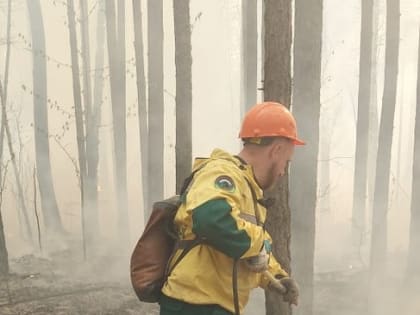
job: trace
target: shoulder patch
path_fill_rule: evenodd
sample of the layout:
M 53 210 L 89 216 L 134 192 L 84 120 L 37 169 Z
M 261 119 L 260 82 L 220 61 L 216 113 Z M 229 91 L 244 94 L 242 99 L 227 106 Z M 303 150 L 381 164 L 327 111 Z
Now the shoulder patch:
M 235 185 L 233 181 L 229 176 L 223 175 L 218 177 L 217 177 L 215 181 L 215 187 L 229 192 L 234 192 L 235 190 Z

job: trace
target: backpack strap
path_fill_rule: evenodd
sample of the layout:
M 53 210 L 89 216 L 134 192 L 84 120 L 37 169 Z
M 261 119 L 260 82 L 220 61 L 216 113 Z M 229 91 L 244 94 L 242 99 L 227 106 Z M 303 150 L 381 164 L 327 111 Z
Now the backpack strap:
M 190 173 L 190 175 L 186 178 L 185 178 L 182 186 L 180 190 L 179 195 L 181 196 L 185 195 L 188 191 L 190 187 L 189 187 L 195 174 L 199 171 L 205 166 L 206 166 L 208 162 L 205 163 Z M 182 198 L 181 199 L 182 201 Z
M 175 246 L 166 268 L 164 281 L 165 283 L 167 279 L 173 270 L 186 255 L 191 249 L 197 245 L 202 242 L 202 240 L 198 238 L 196 238 L 192 240 L 180 240 L 176 242 Z M 182 250 L 181 254 L 177 257 L 176 261 L 170 267 L 170 263 L 174 257 L 174 256 L 178 249 L 182 249 Z
M 168 261 L 165 272 L 164 283 L 166 282 L 170 274 L 173 270 L 186 255 L 192 248 L 204 241 L 200 238 L 196 238 L 192 240 L 176 240 L 175 246 L 173 251 Z M 184 180 L 183 184 L 179 193 L 180 197 L 181 203 L 185 201 L 186 195 L 191 185 L 194 175 L 205 166 L 208 164 L 204 163 L 203 165 L 191 172 L 191 174 Z M 178 249 L 182 249 L 181 254 L 177 258 L 175 262 L 171 266 L 170 264 L 174 257 Z
M 252 197 L 253 199 L 254 207 L 254 211 L 257 223 L 257 225 L 262 226 L 264 227 L 264 223 L 260 221 L 262 220 L 261 219 L 259 215 L 259 212 L 257 211 L 258 207 L 258 200 L 256 194 L 256 193 L 250 182 L 246 176 L 245 179 L 248 185 L 251 192 Z
M 238 288 L 238 267 L 239 259 L 234 259 L 233 265 L 232 276 L 232 280 L 233 298 L 235 313 L 233 314 L 237 315 L 240 315 L 239 299 Z

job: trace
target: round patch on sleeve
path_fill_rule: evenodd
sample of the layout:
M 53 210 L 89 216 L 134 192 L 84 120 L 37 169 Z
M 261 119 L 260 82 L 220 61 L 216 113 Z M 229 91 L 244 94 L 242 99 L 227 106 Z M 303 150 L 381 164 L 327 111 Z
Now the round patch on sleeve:
M 229 192 L 234 192 L 235 190 L 235 185 L 233 181 L 229 176 L 223 175 L 216 178 L 215 183 L 215 187 Z

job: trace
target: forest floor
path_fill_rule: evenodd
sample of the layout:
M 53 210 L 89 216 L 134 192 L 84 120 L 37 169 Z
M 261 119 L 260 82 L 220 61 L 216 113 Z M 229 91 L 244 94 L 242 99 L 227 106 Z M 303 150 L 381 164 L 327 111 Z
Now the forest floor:
M 127 315 L 132 314 L 151 315 L 158 314 L 157 305 L 140 303 L 132 290 L 128 275 L 128 265 L 121 264 L 116 257 L 109 257 L 98 259 L 93 262 L 85 263 L 81 257 L 76 259 L 67 252 L 63 251 L 50 255 L 48 259 L 29 255 L 16 259 L 12 259 L 10 265 L 11 273 L 7 279 L 0 279 L 0 315 L 7 315 L 27 314 L 36 315 L 46 314 L 63 315 L 109 315 L 116 314 Z
M 88 315 L 94 314 L 103 315 L 154 315 L 159 313 L 157 305 L 142 303 L 138 301 L 132 289 L 128 276 L 128 263 L 118 262 L 118 257 L 108 257 L 85 263 L 81 257 L 77 259 L 67 251 L 62 251 L 45 258 L 28 255 L 11 260 L 11 273 L 7 279 L 0 279 L 0 315 L 7 315 L 25 314 Z M 315 275 L 315 315 L 347 315 L 366 314 L 365 308 L 367 280 L 363 272 L 348 271 L 346 272 L 331 272 Z M 264 314 L 262 305 L 255 305 L 249 308 L 246 314 Z M 253 303 L 264 304 L 261 298 Z M 417 312 L 409 315 L 420 315 Z

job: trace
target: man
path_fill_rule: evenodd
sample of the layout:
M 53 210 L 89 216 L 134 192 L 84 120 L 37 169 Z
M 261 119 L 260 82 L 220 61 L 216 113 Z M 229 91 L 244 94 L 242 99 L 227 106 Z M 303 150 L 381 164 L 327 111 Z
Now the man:
M 195 171 L 193 179 L 182 197 L 183 202 L 176 215 L 175 222 L 181 240 L 200 240 L 171 270 L 162 290 L 163 295 L 160 301 L 161 315 L 173 315 L 240 314 L 248 301 L 250 290 L 258 286 L 267 289 L 285 288 L 286 292 L 281 292 L 285 301 L 292 304 L 297 304 L 298 288 L 295 282 L 280 265 L 271 253 L 271 238 L 264 228 L 266 213 L 263 200 L 263 190 L 271 188 L 284 173 L 294 151 L 294 146 L 304 144 L 297 136 L 295 120 L 287 108 L 278 103 L 266 102 L 254 106 L 245 116 L 239 136 L 245 145 L 237 156 L 233 156 L 219 149 L 214 150 L 209 158 L 196 160 L 193 167 Z M 172 260 L 172 266 L 182 252 L 182 248 L 177 251 Z M 267 270 L 276 277 L 276 281 L 267 277 Z

